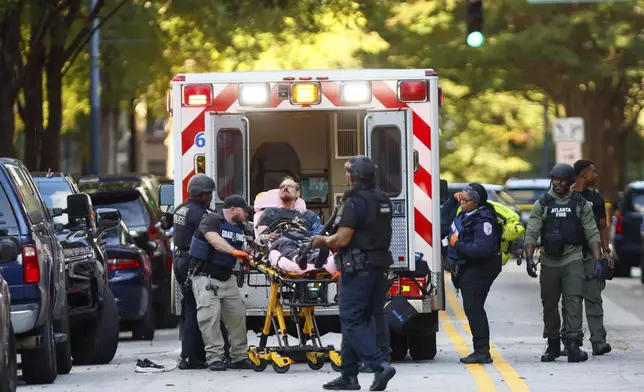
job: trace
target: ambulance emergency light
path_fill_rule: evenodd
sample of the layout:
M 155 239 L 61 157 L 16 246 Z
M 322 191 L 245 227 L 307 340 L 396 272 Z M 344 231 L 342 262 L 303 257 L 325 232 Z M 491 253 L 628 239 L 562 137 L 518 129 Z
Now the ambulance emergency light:
M 239 85 L 238 91 L 239 103 L 242 106 L 264 106 L 270 104 L 271 98 L 271 91 L 269 83 L 243 83 Z
M 211 106 L 213 99 L 213 90 L 212 85 L 208 84 L 189 84 L 183 86 L 183 100 L 182 104 L 185 106 Z
M 293 104 L 304 105 L 319 104 L 321 101 L 320 84 L 315 82 L 298 82 L 290 84 L 290 103 Z
M 398 100 L 401 102 L 428 102 L 428 84 L 426 80 L 402 80 L 398 82 L 397 91 Z
M 340 94 L 342 103 L 347 104 L 369 104 L 372 100 L 372 91 L 371 82 L 367 81 L 346 81 L 341 83 L 340 88 Z

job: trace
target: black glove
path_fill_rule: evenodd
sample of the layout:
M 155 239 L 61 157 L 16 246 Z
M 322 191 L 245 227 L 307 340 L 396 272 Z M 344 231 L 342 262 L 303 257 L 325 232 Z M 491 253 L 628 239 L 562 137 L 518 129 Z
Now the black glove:
M 593 278 L 598 281 L 600 282 L 604 280 L 604 275 L 605 269 L 604 271 L 604 266 L 601 259 L 597 259 L 594 261 L 595 265 Z
M 533 278 L 537 278 L 538 276 L 536 271 L 537 269 L 537 263 L 534 262 L 533 257 L 526 257 L 526 269 L 529 276 Z
M 601 260 L 604 271 L 604 279 L 607 280 L 612 280 L 614 276 L 615 269 L 614 268 L 614 262 L 604 258 L 604 259 Z

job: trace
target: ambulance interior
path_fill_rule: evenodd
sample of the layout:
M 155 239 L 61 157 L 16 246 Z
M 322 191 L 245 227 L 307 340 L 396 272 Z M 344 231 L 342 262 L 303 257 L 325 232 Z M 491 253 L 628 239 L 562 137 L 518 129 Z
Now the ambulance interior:
M 258 193 L 277 188 L 285 176 L 291 176 L 300 184 L 301 194 L 309 210 L 319 214 L 325 222 L 348 186 L 344 171 L 344 163 L 353 156 L 365 154 L 364 110 L 352 110 L 312 111 L 249 112 L 244 115 L 248 119 L 249 151 L 249 203 L 253 202 Z M 372 157 L 378 161 L 377 182 L 381 189 L 393 196 L 398 195 L 403 190 L 401 138 L 400 130 L 394 126 L 376 126 L 371 133 Z M 241 180 L 243 163 L 241 149 L 235 151 L 235 170 L 229 167 L 233 162 L 218 158 L 226 155 L 217 142 L 217 180 L 229 178 L 232 170 Z M 240 131 L 231 129 L 222 129 L 218 133 L 228 132 L 227 138 L 238 138 L 234 144 L 238 146 L 243 145 Z M 229 188 L 224 193 L 239 192 Z M 218 189 L 222 190 L 223 184 L 218 184 Z

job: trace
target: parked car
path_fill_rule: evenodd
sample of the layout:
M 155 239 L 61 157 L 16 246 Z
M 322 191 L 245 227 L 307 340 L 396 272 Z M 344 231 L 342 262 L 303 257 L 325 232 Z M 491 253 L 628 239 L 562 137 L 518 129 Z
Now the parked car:
M 118 209 L 121 213 L 125 224 L 136 245 L 148 252 L 151 258 L 152 272 L 152 288 L 155 319 L 156 328 L 173 328 L 178 325 L 179 319 L 170 313 L 171 284 L 172 268 L 172 254 L 168 237 L 164 229 L 167 219 L 155 203 L 151 201 L 142 186 L 132 186 L 132 183 L 113 183 L 100 189 L 87 189 L 83 183 L 79 183 L 79 188 L 89 193 L 95 206 L 105 207 Z M 150 245 L 150 241 L 157 243 L 153 249 Z
M 110 210 L 102 209 L 98 218 L 100 228 L 88 221 L 76 219 L 70 221 L 67 213 L 54 217 L 57 238 L 62 246 L 65 258 L 67 281 L 67 306 L 70 323 L 72 356 L 75 364 L 105 364 L 111 362 L 118 348 L 119 336 L 119 326 L 115 298 L 109 287 L 107 273 L 107 259 L 104 247 L 100 242 L 101 231 L 110 228 L 109 224 L 117 226 L 121 218 L 112 216 L 113 221 L 106 217 Z M 79 209 L 84 203 L 88 215 L 92 208 L 87 195 L 80 193 L 72 177 L 64 173 L 31 173 L 46 204 L 49 209 L 67 209 L 67 198 L 71 195 L 81 195 L 76 197 Z M 111 214 L 118 213 L 115 209 Z
M 644 181 L 637 181 L 629 184 L 626 187 L 620 194 L 611 223 L 610 235 L 615 263 L 615 272 L 616 276 L 625 277 L 631 277 L 631 267 L 637 266 L 644 267 L 643 252 L 644 241 L 642 241 L 642 228 L 644 213 Z
M 153 204 L 155 208 L 159 208 L 158 188 L 163 180 L 157 176 L 152 174 L 130 173 L 126 173 L 124 174 L 102 174 L 98 176 L 84 176 L 80 178 L 78 182 L 84 186 L 86 190 L 91 187 L 97 189 L 109 189 L 112 184 L 120 184 L 129 183 L 135 186 L 140 186 L 145 192 L 148 198 Z
M 20 244 L 14 239 L 5 239 L 0 241 L 0 345 L 3 349 L 0 350 L 0 391 L 5 392 L 15 392 L 17 384 L 17 364 L 16 343 L 11 321 L 11 298 L 8 284 L 4 279 L 1 272 L 2 264 L 17 259 L 21 252 Z
M 103 237 L 105 239 L 108 262 L 109 285 L 115 295 L 120 322 L 121 330 L 132 331 L 132 338 L 138 340 L 154 340 L 155 330 L 154 309 L 152 299 L 152 269 L 149 254 L 137 246 L 124 223 L 120 222 L 118 227 L 104 232 Z M 156 242 L 150 242 L 150 248 L 156 247 Z
M 0 235 L 2 241 L 15 241 L 20 247 L 20 254 L 11 260 L 3 260 L 2 266 L 3 276 L 9 286 L 11 298 L 11 320 L 21 361 L 23 379 L 29 384 L 42 384 L 54 382 L 58 374 L 66 374 L 71 370 L 72 362 L 69 334 L 69 323 L 66 306 L 66 284 L 65 265 L 62 247 L 57 240 L 52 217 L 26 167 L 18 160 L 7 158 L 0 158 Z
M 549 191 L 551 179 L 547 178 L 520 179 L 512 178 L 507 180 L 504 186 L 505 191 L 515 200 L 521 212 L 521 220 L 526 224 L 534 204 L 540 197 Z

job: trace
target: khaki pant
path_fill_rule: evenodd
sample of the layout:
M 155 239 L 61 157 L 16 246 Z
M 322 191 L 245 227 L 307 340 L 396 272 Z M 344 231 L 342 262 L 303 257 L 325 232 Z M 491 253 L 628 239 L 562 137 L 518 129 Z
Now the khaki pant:
M 204 276 L 198 276 L 193 279 L 192 287 L 197 306 L 197 320 L 205 343 L 206 361 L 209 365 L 216 361 L 222 361 L 224 357 L 224 346 L 225 342 L 220 330 L 220 319 L 222 319 L 228 330 L 230 345 L 230 354 L 232 362 L 238 362 L 248 357 L 247 350 L 246 307 L 242 300 L 241 294 L 235 279 L 231 278 L 224 282 Z M 205 289 L 209 284 L 215 287 L 214 291 Z

